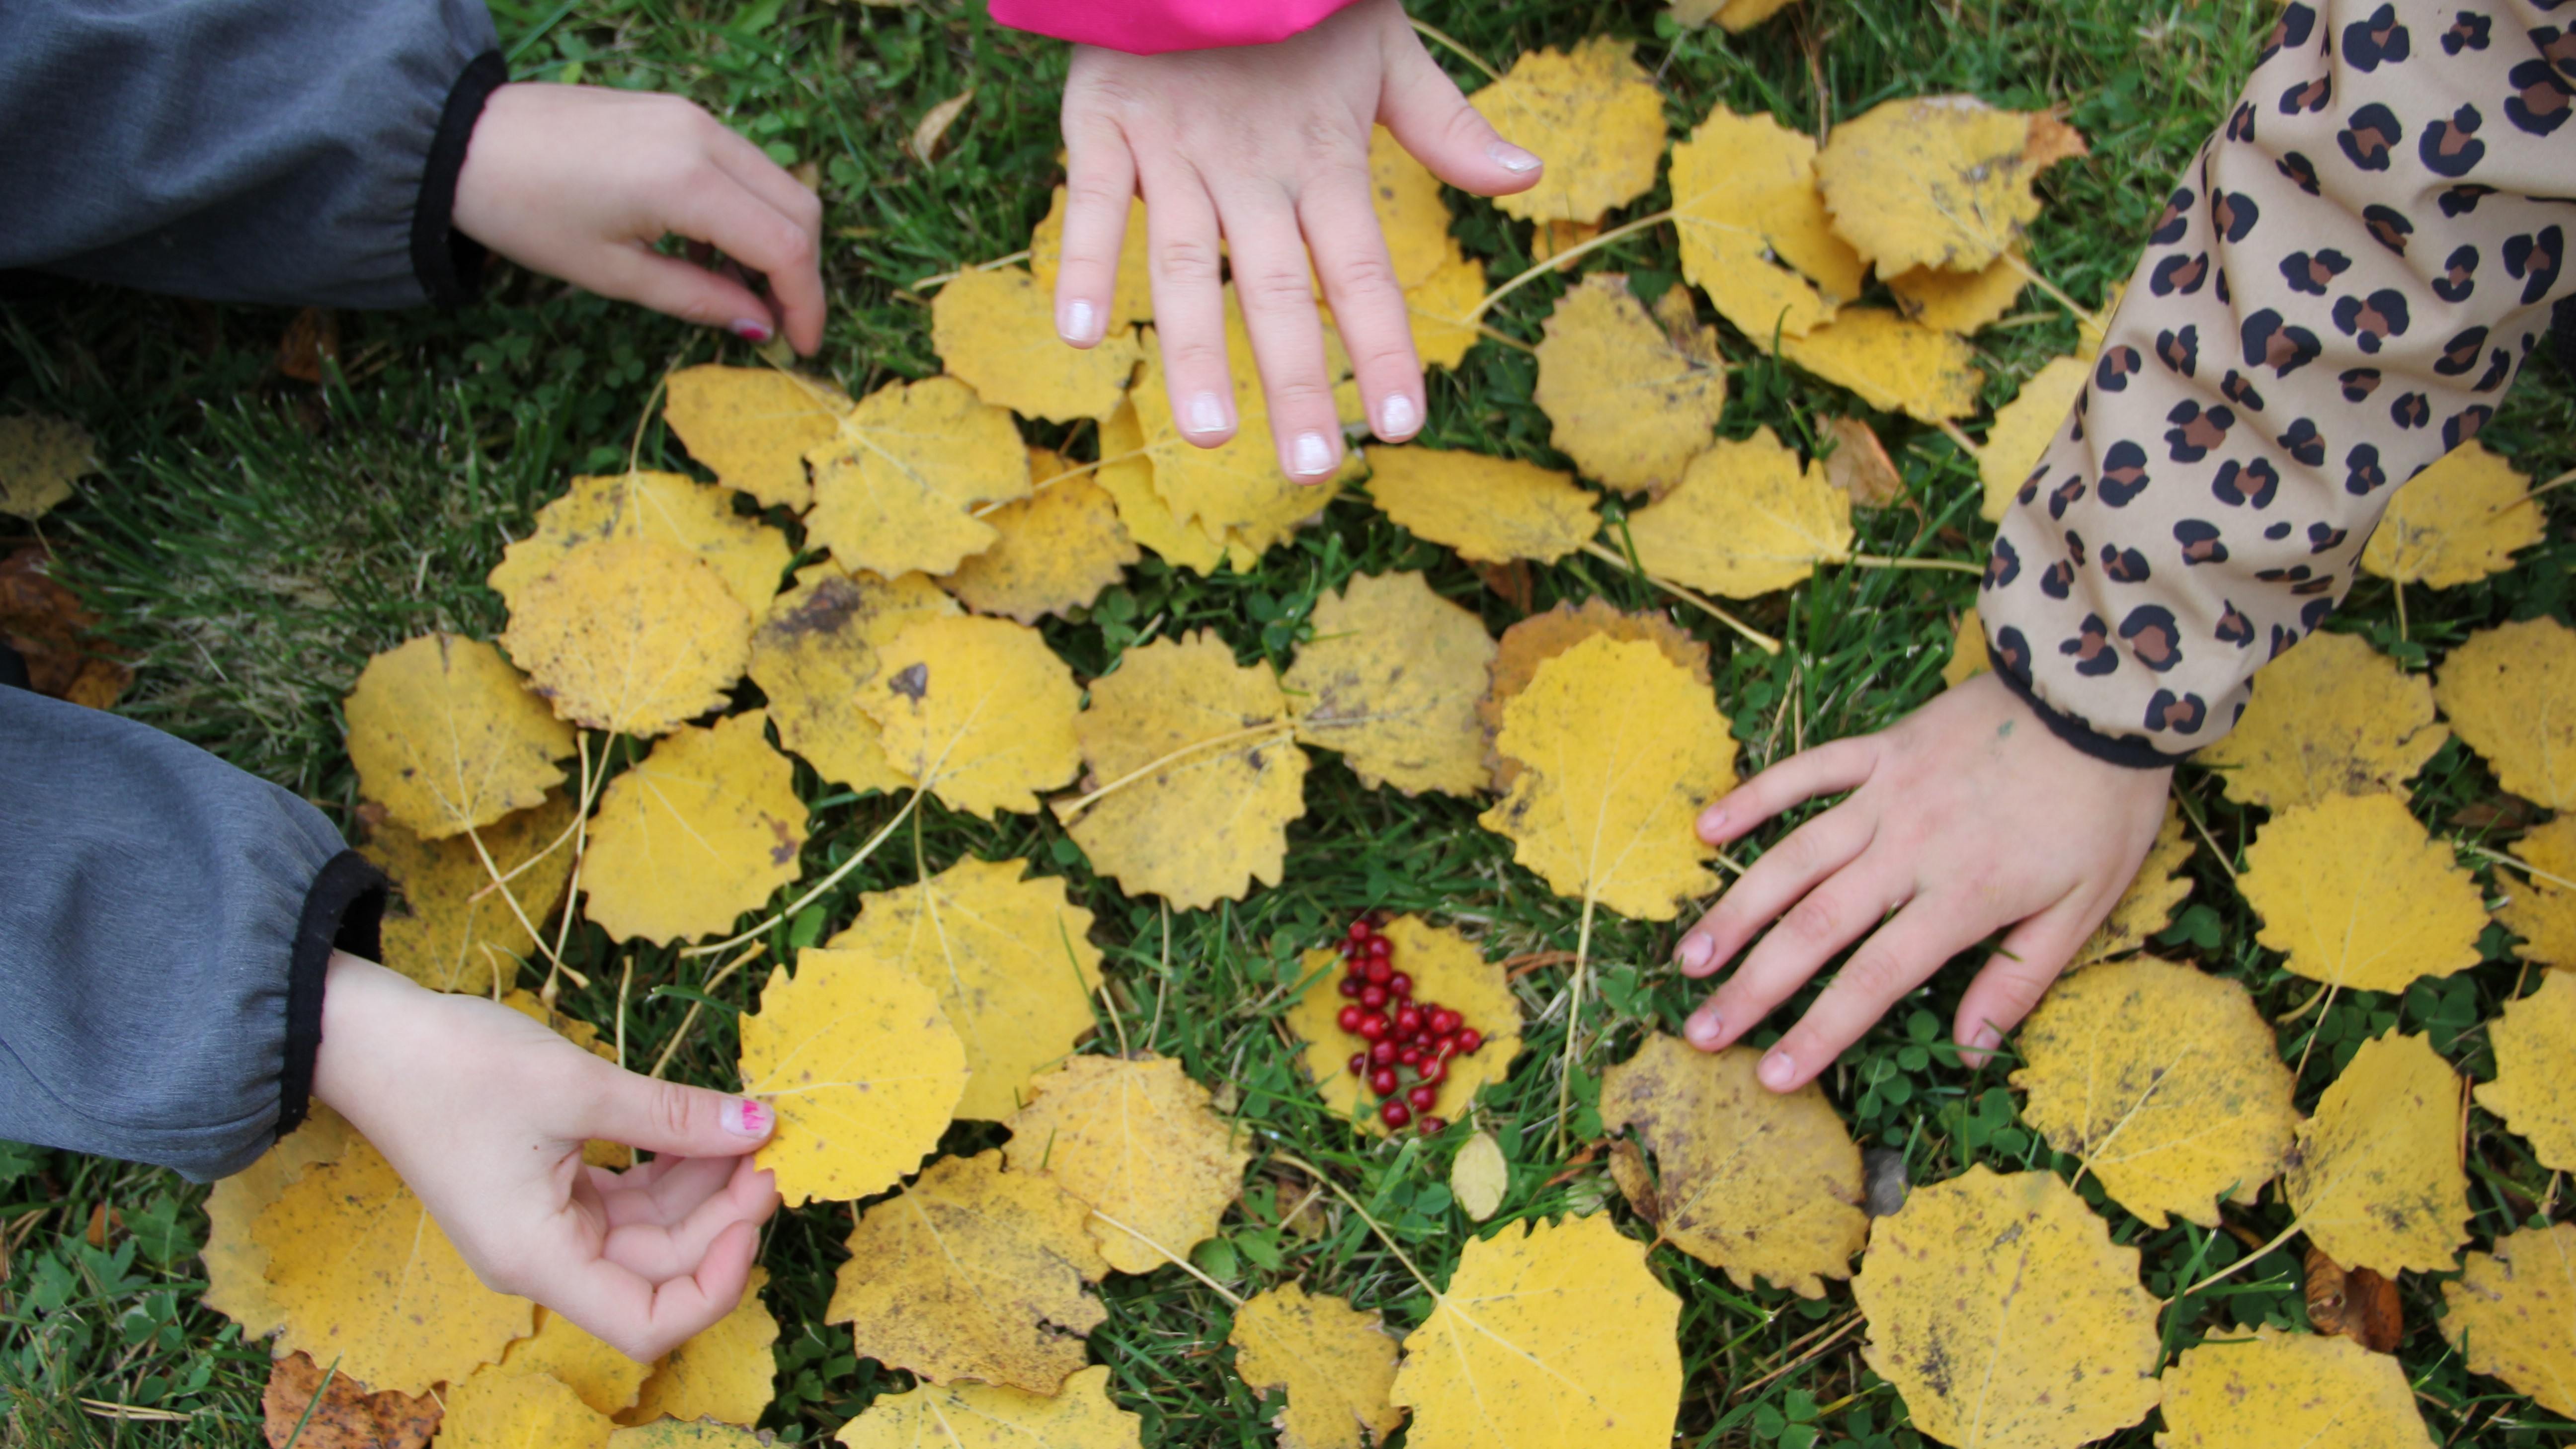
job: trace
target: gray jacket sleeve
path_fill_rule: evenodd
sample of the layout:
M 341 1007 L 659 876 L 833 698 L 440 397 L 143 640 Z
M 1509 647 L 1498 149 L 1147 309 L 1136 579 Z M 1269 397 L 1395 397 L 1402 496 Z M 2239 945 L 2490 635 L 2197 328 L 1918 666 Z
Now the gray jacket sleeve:
M 203 1181 L 240 1169 L 304 1118 L 320 1034 L 324 970 L 334 945 L 373 958 L 385 883 L 314 807 L 177 739 L 132 721 L 0 685 L 0 1001 L 0 1138 L 150 1162 Z
M 483 0 L 0 0 L 0 233 L 0 269 L 24 268 L 223 301 L 374 308 L 467 300 L 483 253 L 449 228 L 454 183 L 485 98 L 507 78 Z

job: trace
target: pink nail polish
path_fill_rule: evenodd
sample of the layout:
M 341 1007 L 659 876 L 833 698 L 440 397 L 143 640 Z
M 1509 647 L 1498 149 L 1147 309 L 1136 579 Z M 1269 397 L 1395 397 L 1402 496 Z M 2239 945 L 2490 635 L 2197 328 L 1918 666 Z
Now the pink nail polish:
M 1786 1090 L 1795 1077 L 1796 1065 L 1788 1055 L 1775 1049 L 1765 1056 L 1758 1067 L 1759 1078 L 1766 1087 L 1775 1090 Z
M 764 1139 L 773 1127 L 774 1114 L 765 1104 L 747 1099 L 736 1098 L 727 1100 L 720 1114 L 723 1126 L 729 1133 L 749 1139 Z
M 734 335 L 754 343 L 767 343 L 773 335 L 771 328 L 764 324 L 750 319 L 740 319 L 731 323 L 729 329 Z

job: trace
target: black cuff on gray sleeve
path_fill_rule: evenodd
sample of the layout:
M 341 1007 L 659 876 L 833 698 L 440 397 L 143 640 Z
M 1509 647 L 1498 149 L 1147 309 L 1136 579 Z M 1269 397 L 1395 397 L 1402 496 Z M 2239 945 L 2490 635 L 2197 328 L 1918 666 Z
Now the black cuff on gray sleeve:
M 486 51 L 469 62 L 449 93 L 425 166 L 411 231 L 411 255 L 416 276 L 433 305 L 452 307 L 472 301 L 478 292 L 486 251 L 480 243 L 453 229 L 452 220 L 457 183 L 475 127 L 490 96 L 508 80 L 507 67 L 498 52 Z
M 2030 686 L 2002 657 L 1994 658 L 1994 674 L 2038 715 L 2056 737 L 2092 758 L 2123 767 L 2144 770 L 2176 766 L 2186 760 L 2189 754 L 2168 754 L 2157 750 L 2142 739 L 2106 735 L 2092 728 L 2085 720 L 2060 712 L 2038 697 Z
M 373 961 L 381 958 L 379 927 L 387 896 L 387 877 L 356 851 L 344 851 L 326 863 L 307 892 L 293 949 L 286 1001 L 287 1022 L 277 1133 L 280 1138 L 306 1120 L 315 1064 L 322 1033 L 322 1010 L 328 961 L 335 948 Z

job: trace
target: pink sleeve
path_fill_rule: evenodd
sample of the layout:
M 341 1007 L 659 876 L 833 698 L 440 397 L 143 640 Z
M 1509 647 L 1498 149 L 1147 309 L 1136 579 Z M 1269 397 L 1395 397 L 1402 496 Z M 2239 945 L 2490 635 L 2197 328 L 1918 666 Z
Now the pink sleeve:
M 1275 43 L 1308 29 L 1348 5 L 1353 0 L 990 0 L 990 15 L 997 23 L 1062 39 L 1138 54 Z

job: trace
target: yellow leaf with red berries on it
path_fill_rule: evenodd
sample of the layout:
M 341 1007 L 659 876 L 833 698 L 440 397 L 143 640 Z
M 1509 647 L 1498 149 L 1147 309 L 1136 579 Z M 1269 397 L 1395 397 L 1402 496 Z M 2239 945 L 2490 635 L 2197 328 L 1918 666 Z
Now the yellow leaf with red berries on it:
M 1378 931 L 1390 942 L 1390 961 L 1411 979 L 1411 1001 L 1457 1012 L 1462 1026 L 1478 1032 L 1477 1049 L 1447 1058 L 1430 1108 L 1412 1114 L 1453 1120 L 1464 1117 L 1484 1087 L 1504 1080 L 1522 1048 L 1520 1004 L 1501 965 L 1486 961 L 1479 948 L 1454 929 L 1436 926 L 1408 914 L 1385 923 Z M 1347 1057 L 1368 1043 L 1340 1030 L 1339 1011 L 1351 1002 L 1336 991 L 1333 980 L 1340 955 L 1331 949 L 1302 952 L 1298 976 L 1310 982 L 1283 1019 L 1300 1046 L 1300 1061 L 1329 1110 L 1375 1136 L 1390 1131 L 1360 1079 L 1348 1070 Z M 1408 1088 L 1417 1080 L 1398 1074 Z

